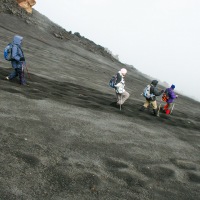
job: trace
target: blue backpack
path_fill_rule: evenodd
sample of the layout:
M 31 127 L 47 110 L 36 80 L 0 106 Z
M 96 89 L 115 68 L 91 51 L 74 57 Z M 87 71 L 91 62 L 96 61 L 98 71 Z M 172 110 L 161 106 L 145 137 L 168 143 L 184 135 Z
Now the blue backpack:
M 4 50 L 4 56 L 5 60 L 10 61 L 14 60 L 12 58 L 12 49 L 13 45 L 11 43 L 7 45 Z
M 144 97 L 148 99 L 149 99 L 152 97 L 156 95 L 150 93 L 150 89 L 151 87 L 152 86 L 148 85 L 144 88 L 142 95 L 143 94 Z
M 113 76 L 109 82 L 109 86 L 112 88 L 115 88 L 116 81 L 117 79 L 117 75 L 113 75 Z

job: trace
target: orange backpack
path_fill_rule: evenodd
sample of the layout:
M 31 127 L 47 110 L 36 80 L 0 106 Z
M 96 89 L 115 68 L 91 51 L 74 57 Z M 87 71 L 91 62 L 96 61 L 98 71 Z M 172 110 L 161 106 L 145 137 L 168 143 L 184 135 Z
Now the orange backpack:
M 162 96 L 162 101 L 167 102 L 168 98 L 169 100 L 168 91 L 166 89 Z

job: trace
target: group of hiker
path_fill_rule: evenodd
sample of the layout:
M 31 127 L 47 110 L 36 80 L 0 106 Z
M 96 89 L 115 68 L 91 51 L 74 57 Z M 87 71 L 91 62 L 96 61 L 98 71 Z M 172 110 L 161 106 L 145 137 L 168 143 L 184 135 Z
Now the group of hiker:
M 158 112 L 160 108 L 158 109 L 156 98 L 156 97 L 162 95 L 163 93 L 162 100 L 167 103 L 166 104 L 162 109 L 167 115 L 169 115 L 171 111 L 173 100 L 174 102 L 174 99 L 178 98 L 178 94 L 177 96 L 174 91 L 175 87 L 175 86 L 173 83 L 170 88 L 168 88 L 165 90 L 158 91 L 157 86 L 158 82 L 157 80 L 153 80 L 149 86 L 148 84 L 146 88 L 145 86 L 144 92 L 142 93 L 146 100 L 139 110 L 142 111 L 143 111 L 149 107 L 150 105 L 153 109 L 153 115 L 158 116 Z M 117 97 L 116 106 L 121 108 L 122 104 L 128 99 L 130 95 L 125 89 L 125 77 L 127 73 L 127 69 L 123 68 L 116 74 L 118 75 L 114 76 L 113 77 L 110 81 L 109 85 L 113 88 L 115 89 L 116 97 Z
M 6 80 L 11 80 L 18 76 L 19 76 L 19 82 L 21 85 L 25 85 L 26 83 L 24 75 L 25 59 L 24 54 L 22 50 L 22 43 L 23 37 L 19 36 L 20 35 L 15 35 L 12 43 L 8 44 L 4 51 L 4 58 L 9 61 L 11 61 L 11 64 L 14 69 L 14 71 L 8 76 L 6 76 Z M 146 109 L 150 106 L 153 108 L 153 113 L 156 117 L 158 114 L 158 108 L 156 100 L 156 97 L 161 95 L 163 93 L 162 100 L 166 102 L 166 105 L 162 108 L 163 110 L 166 114 L 170 114 L 172 106 L 173 100 L 179 96 L 174 93 L 175 85 L 172 84 L 170 88 L 168 88 L 164 91 L 165 90 L 158 91 L 157 86 L 158 82 L 157 80 L 153 80 L 144 90 L 143 95 L 144 96 L 146 100 L 142 107 L 138 110 L 143 111 Z M 130 94 L 125 90 L 125 77 L 127 73 L 127 69 L 123 68 L 122 69 L 118 71 L 118 72 L 110 81 L 110 86 L 115 89 L 116 97 L 116 106 L 121 108 L 125 101 L 129 98 Z

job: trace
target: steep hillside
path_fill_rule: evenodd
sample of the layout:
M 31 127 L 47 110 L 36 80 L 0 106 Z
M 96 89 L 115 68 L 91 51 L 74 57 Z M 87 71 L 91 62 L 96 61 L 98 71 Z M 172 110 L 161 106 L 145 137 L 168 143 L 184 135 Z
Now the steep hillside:
M 0 88 L 1 92 L 0 123 L 1 132 L 0 137 L 0 162 L 1 166 L 0 175 L 0 200 L 45 200 L 84 199 L 120 200 L 124 199 L 137 200 L 193 200 L 197 200 L 200 195 L 200 161 L 199 157 L 200 151 L 200 104 L 192 99 L 182 96 L 176 101 L 172 115 L 168 116 L 161 113 L 159 117 L 153 117 L 150 111 L 142 112 L 138 111 L 144 100 L 140 94 L 149 80 L 133 67 L 127 65 L 128 73 L 126 79 L 127 90 L 131 95 L 121 110 L 112 106 L 115 99 L 114 91 L 108 87 L 108 80 L 124 65 L 115 59 L 100 46 L 78 34 L 73 34 L 50 21 L 44 16 L 34 10 L 32 14 L 27 13 L 19 7 L 14 0 L 1 0 L 0 9 L 0 48 L 2 52 L 0 59 Z M 26 73 L 29 86 L 20 86 L 17 79 L 9 82 L 4 79 L 12 70 L 10 63 L 3 59 L 3 49 L 12 39 L 15 34 L 24 36 L 23 47 L 30 76 Z M 162 103 L 159 97 L 157 103 Z

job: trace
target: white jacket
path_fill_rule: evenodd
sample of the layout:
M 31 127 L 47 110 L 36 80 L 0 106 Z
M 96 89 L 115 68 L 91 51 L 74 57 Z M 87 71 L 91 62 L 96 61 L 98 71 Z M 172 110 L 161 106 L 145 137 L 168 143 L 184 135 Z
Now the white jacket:
M 116 93 L 123 94 L 121 93 L 125 92 L 125 88 L 124 90 L 125 85 L 125 81 L 122 74 L 121 75 L 121 71 L 117 72 L 119 73 L 121 77 L 121 81 L 115 85 L 116 88 L 115 89 Z

